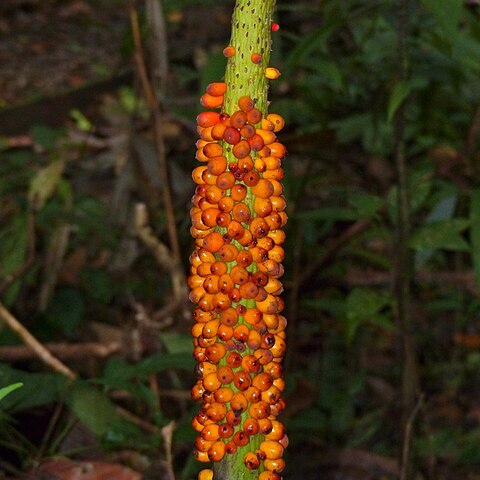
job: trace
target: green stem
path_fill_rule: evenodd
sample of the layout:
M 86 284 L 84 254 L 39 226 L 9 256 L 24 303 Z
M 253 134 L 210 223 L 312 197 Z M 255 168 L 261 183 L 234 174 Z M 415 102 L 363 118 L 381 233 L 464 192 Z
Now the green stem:
M 224 98 L 223 111 L 231 115 L 238 109 L 238 101 L 240 97 L 247 95 L 253 99 L 256 107 L 261 111 L 265 118 L 267 111 L 268 82 L 265 76 L 265 68 L 269 65 L 271 46 L 271 29 L 272 17 L 275 5 L 275 0 L 237 0 L 232 19 L 232 34 L 230 43 L 235 49 L 235 54 L 228 59 L 225 75 L 225 81 L 227 88 Z M 259 471 L 247 469 L 244 463 L 244 455 L 249 451 L 256 451 L 263 439 L 263 435 L 255 435 L 245 447 L 239 447 L 233 455 L 226 455 L 222 461 L 216 463 L 214 467 L 214 480 L 258 480 Z M 247 186 L 247 196 L 244 200 L 253 214 L 253 206 L 254 198 Z M 262 55 L 262 61 L 258 64 L 252 63 L 251 56 L 254 52 Z M 229 163 L 237 161 L 232 152 L 227 150 L 226 157 Z M 248 304 L 247 308 L 253 308 L 252 301 L 241 301 Z

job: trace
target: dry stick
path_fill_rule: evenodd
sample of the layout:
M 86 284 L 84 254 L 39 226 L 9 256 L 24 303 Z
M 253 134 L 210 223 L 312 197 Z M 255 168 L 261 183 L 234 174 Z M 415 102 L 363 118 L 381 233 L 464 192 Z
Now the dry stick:
M 1 301 L 0 304 L 0 316 L 7 324 L 24 342 L 30 349 L 32 349 L 42 361 L 56 371 L 63 374 L 68 378 L 72 380 L 76 378 L 76 374 L 72 370 L 51 354 L 51 352 L 34 337 L 5 307 Z
M 138 15 L 136 10 L 133 5 L 130 9 L 130 17 L 132 30 L 132 34 L 135 48 L 134 58 L 145 98 L 154 120 L 154 135 L 159 165 L 160 172 L 163 182 L 163 187 L 162 192 L 172 259 L 172 261 L 175 267 L 172 271 L 172 282 L 175 295 L 179 304 L 188 297 L 185 277 L 181 269 L 180 254 L 180 249 L 177 230 L 167 161 L 162 126 L 162 117 L 157 99 L 151 83 L 149 79 L 145 63 L 138 19 Z
M 104 358 L 120 351 L 122 346 L 120 342 L 113 341 L 108 343 L 91 342 L 71 344 L 72 343 L 47 343 L 43 345 L 51 354 L 60 359 L 74 359 L 97 358 Z M 13 362 L 32 358 L 38 355 L 30 348 L 22 344 L 17 346 L 4 346 L 0 347 L 0 361 Z
M 336 254 L 342 247 L 350 242 L 354 238 L 361 234 L 369 228 L 372 222 L 371 220 L 359 220 L 351 225 L 338 237 L 329 245 L 323 255 L 312 263 L 305 271 L 298 282 L 300 287 L 309 282 L 313 276 L 317 275 L 320 271 L 334 259 Z
M 402 454 L 401 468 L 400 475 L 400 480 L 407 480 L 409 475 L 407 466 L 408 468 L 410 453 L 410 449 L 413 430 L 413 426 L 418 413 L 423 405 L 424 401 L 424 394 L 421 394 L 414 408 L 411 413 L 405 426 L 403 443 Z
M 394 154 L 397 173 L 398 189 L 396 237 L 395 248 L 396 261 L 395 268 L 395 294 L 397 306 L 397 315 L 402 343 L 402 403 L 401 426 L 403 434 L 402 452 L 407 451 L 406 459 L 402 456 L 401 470 L 405 472 L 404 480 L 413 480 L 413 466 L 408 447 L 412 433 L 412 427 L 408 428 L 410 416 L 415 404 L 415 398 L 419 382 L 418 377 L 412 312 L 411 305 L 412 264 L 413 266 L 411 251 L 408 246 L 408 241 L 411 229 L 411 219 L 410 202 L 408 188 L 408 179 L 404 132 L 405 122 L 405 102 L 396 112 L 394 120 L 395 150 Z M 398 46 L 398 54 L 400 62 L 399 80 L 406 82 L 409 77 L 409 63 L 407 47 L 408 29 L 408 0 L 398 0 L 397 6 L 398 18 L 397 38 Z

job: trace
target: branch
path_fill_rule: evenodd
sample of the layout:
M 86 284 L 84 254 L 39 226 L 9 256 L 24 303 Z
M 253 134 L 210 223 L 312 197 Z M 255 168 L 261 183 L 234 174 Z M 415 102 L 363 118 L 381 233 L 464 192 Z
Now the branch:
M 72 380 L 76 378 L 76 374 L 58 359 L 27 330 L 10 312 L 0 301 L 0 316 L 5 322 L 23 341 L 43 362 L 54 370 L 64 375 L 68 378 Z

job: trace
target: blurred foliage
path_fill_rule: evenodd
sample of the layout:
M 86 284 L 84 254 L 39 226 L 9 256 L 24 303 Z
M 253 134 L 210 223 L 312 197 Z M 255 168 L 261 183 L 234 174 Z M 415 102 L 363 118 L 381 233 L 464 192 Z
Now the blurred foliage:
M 398 81 L 396 1 L 391 0 L 316 0 L 309 2 L 278 2 L 279 32 L 275 34 L 272 62 L 283 74 L 271 87 L 271 111 L 284 115 L 288 126 L 282 137 L 288 148 L 285 183 L 289 204 L 286 306 L 291 321 L 287 376 L 288 407 L 285 419 L 291 440 L 290 455 L 319 464 L 324 448 L 355 447 L 395 457 L 399 440 L 400 349 L 391 276 L 395 255 L 393 248 L 398 190 L 395 184 L 393 117 L 401 106 L 405 107 L 409 189 L 414 224 L 409 244 L 414 253 L 416 282 L 413 300 L 425 406 L 420 414 L 414 448 L 422 468 L 431 460 L 476 471 L 480 468 L 478 399 L 479 390 L 480 262 L 479 129 L 480 83 L 480 11 L 477 3 L 465 4 L 458 0 L 409 1 L 409 80 Z M 191 402 L 166 399 L 158 403 L 153 376 L 163 389 L 187 392 L 193 382 L 188 325 L 174 322 L 155 330 L 138 328 L 139 303 L 149 316 L 167 304 L 171 295 L 169 280 L 131 230 L 132 205 L 139 199 L 148 203 L 156 233 L 161 237 L 166 230 L 155 183 L 148 183 L 148 148 L 136 161 L 135 140 L 150 141 L 145 105 L 132 88 L 123 88 L 103 104 L 98 118 L 91 118 L 80 109 L 72 111 L 72 122 L 62 130 L 34 124 L 30 132 L 34 148 L 11 148 L 6 138 L 0 144 L 0 282 L 24 265 L 30 254 L 29 218 L 35 222 L 35 257 L 31 266 L 2 292 L 2 299 L 42 341 L 109 340 L 109 334 L 99 335 L 92 325 L 99 324 L 125 336 L 132 349 L 106 360 L 74 365 L 86 379 L 69 384 L 57 374 L 45 373 L 36 362 L 0 365 L 0 386 L 20 381 L 25 385 L 1 400 L 0 444 L 5 451 L 16 451 L 15 464 L 26 465 L 35 455 L 22 439 L 17 450 L 11 444 L 22 434 L 14 419 L 19 413 L 61 404 L 67 411 L 52 427 L 54 434 L 48 440 L 48 453 L 55 453 L 76 420 L 93 433 L 105 448 L 135 448 L 151 454 L 161 447 L 160 429 L 174 419 L 178 422 L 174 447 L 180 479 L 189 479 L 197 466 L 186 460 L 194 435 L 190 428 Z M 221 77 L 225 62 L 220 52 L 226 39 L 192 34 L 197 43 L 172 52 L 170 98 L 195 98 L 204 85 Z M 178 222 L 186 269 L 191 242 L 188 236 L 189 180 L 195 137 L 190 126 L 199 106 L 193 101 L 166 105 L 181 121 L 166 121 L 167 146 L 178 188 Z M 228 16 L 232 2 L 173 0 L 165 3 L 169 34 L 181 32 L 188 17 L 212 8 Z M 118 413 L 118 404 L 126 407 L 158 429 L 148 433 Z M 20 343 L 8 328 L 0 323 L 0 347 Z M 341 243 L 342 235 L 361 222 L 364 227 Z M 138 336 L 143 347 L 140 357 L 132 350 Z M 304 478 L 292 469 L 288 478 Z

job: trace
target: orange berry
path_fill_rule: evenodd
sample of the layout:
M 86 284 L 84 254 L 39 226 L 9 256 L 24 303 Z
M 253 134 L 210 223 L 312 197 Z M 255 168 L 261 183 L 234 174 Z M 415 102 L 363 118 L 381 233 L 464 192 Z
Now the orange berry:
M 231 221 L 227 228 L 228 235 L 233 239 L 237 240 L 241 240 L 244 234 L 244 230 L 245 230 L 241 223 L 237 221 Z
M 236 258 L 237 265 L 239 265 L 243 267 L 248 267 L 252 262 L 252 254 L 247 250 L 240 250 Z M 199 277 L 197 274 L 195 277 Z
M 230 274 L 231 277 L 234 283 L 238 285 L 241 285 L 247 282 L 249 278 L 249 274 L 247 270 L 243 267 L 236 265 L 231 269 Z
M 240 128 L 240 132 L 241 136 L 248 140 L 254 136 L 256 132 L 256 130 L 254 126 L 249 124 L 246 124 Z M 212 137 L 213 135 L 213 129 L 212 131 Z
M 247 452 L 244 456 L 244 463 L 247 468 L 251 470 L 254 470 L 259 468 L 260 464 L 260 462 L 257 456 L 252 452 Z
M 269 120 L 268 121 L 268 116 L 267 114 L 267 118 L 263 118 L 261 122 L 261 127 L 264 131 L 265 130 L 273 132 L 275 128 L 274 124 Z M 213 131 L 212 134 L 213 136 Z
M 249 334 L 249 329 L 245 324 L 241 324 L 236 326 L 233 330 L 233 337 L 237 340 L 241 342 L 246 342 L 248 338 Z
M 240 294 L 243 298 L 248 299 L 254 299 L 258 294 L 258 288 L 253 282 L 249 281 L 239 287 Z
M 261 398 L 261 393 L 259 389 L 255 387 L 251 386 L 246 390 L 245 389 L 244 394 L 247 399 L 250 403 L 254 403 L 259 401 Z
M 275 142 L 276 138 L 276 135 L 272 131 L 260 129 L 256 129 L 256 134 L 260 136 L 263 140 L 264 141 L 264 145 L 269 145 Z M 259 151 L 263 146 L 263 145 L 258 149 Z
M 260 122 L 262 118 L 262 113 L 259 109 L 255 108 L 253 108 L 247 112 L 247 119 L 250 124 L 256 124 Z
M 243 180 L 245 184 L 246 185 L 252 187 L 258 184 L 258 183 L 260 179 L 258 173 L 254 171 L 251 171 L 246 174 L 245 175 Z
M 223 104 L 224 99 L 223 95 L 219 96 L 213 96 L 208 93 L 206 93 L 201 96 L 200 101 L 201 105 L 207 108 L 218 108 L 222 106 Z
M 227 128 L 224 124 L 219 122 L 213 126 L 211 131 L 210 134 L 213 140 L 223 140 L 223 134 L 226 128 Z
M 205 440 L 210 441 L 214 441 L 218 440 L 219 436 L 219 430 L 218 432 L 219 426 L 215 423 L 211 423 L 213 424 L 206 425 L 203 429 L 201 433 L 202 438 Z
M 232 368 L 228 366 L 219 366 L 218 369 L 216 373 L 219 380 L 222 384 L 228 384 L 233 381 L 234 375 Z
M 244 321 L 250 325 L 254 325 L 260 321 L 262 317 L 262 313 L 256 308 L 248 308 L 243 315 Z
M 252 220 L 250 224 L 249 229 L 253 236 L 253 237 L 257 238 L 261 238 L 267 235 L 269 230 L 269 227 L 267 223 L 263 218 L 259 217 L 257 217 Z M 204 243 L 204 247 L 206 245 L 205 241 Z M 223 242 L 223 237 L 222 240 Z
M 223 51 L 223 55 L 227 58 L 228 58 L 232 57 L 235 53 L 235 49 L 233 46 L 229 45 Z
M 194 453 L 196 460 L 203 463 L 210 462 L 207 452 L 200 452 L 199 450 L 195 450 Z
M 218 208 L 223 212 L 230 212 L 232 209 L 234 205 L 234 199 L 230 197 L 226 197 L 224 196 L 219 200 L 218 204 Z M 235 190 L 236 186 L 235 186 L 233 187 L 232 188 L 232 192 Z M 246 188 L 245 190 L 245 195 L 246 193 Z
M 231 402 L 230 400 L 230 406 L 233 411 L 237 412 L 241 412 L 245 411 L 248 407 L 248 402 L 243 393 L 239 392 L 233 395 Z
M 224 274 L 219 277 L 218 287 L 220 292 L 224 293 L 228 293 L 232 291 L 234 287 L 234 283 L 230 276 L 228 274 Z
M 264 391 L 269 389 L 273 384 L 273 379 L 270 374 L 263 372 L 261 372 L 255 376 L 252 382 L 252 385 L 256 387 L 261 391 Z M 217 373 L 218 375 L 218 370 Z
M 248 412 L 251 417 L 256 419 L 258 420 L 267 418 L 270 414 L 271 409 L 270 405 L 265 402 L 261 400 L 251 405 L 250 404 L 249 412 Z
M 198 473 L 197 480 L 213 480 L 213 470 L 209 469 L 203 469 Z
M 230 126 L 225 129 L 225 130 L 223 134 L 223 138 L 227 143 L 232 145 L 237 144 L 240 140 L 241 138 L 239 130 L 236 128 Z
M 245 186 L 241 184 L 235 184 L 231 189 L 230 193 L 231 197 L 234 201 L 242 201 L 245 197 L 247 193 L 247 190 Z M 232 208 L 233 210 L 233 205 Z
M 208 322 L 204 324 L 199 324 L 197 325 L 202 325 L 202 335 L 206 338 L 212 338 L 217 335 L 217 333 L 219 325 L 219 320 L 215 319 Z
M 264 140 L 261 136 L 256 133 L 256 134 L 251 137 L 248 141 L 249 146 L 253 151 L 257 151 L 261 150 L 264 146 L 265 145 Z
M 248 354 L 243 356 L 241 360 L 241 364 L 242 368 L 248 372 L 253 373 L 255 373 L 259 371 L 261 366 L 257 359 L 254 355 Z
M 259 332 L 253 329 L 249 331 L 249 333 L 247 341 L 247 346 L 252 350 L 256 350 L 260 347 L 261 341 L 261 336 Z
M 274 473 L 281 473 L 285 468 L 285 463 L 284 459 L 281 458 L 273 460 L 271 459 L 265 459 L 263 463 L 266 469 Z
M 234 394 L 233 390 L 230 388 L 226 387 L 222 387 L 220 388 L 214 392 L 214 397 L 216 401 L 217 402 L 222 403 L 226 403 L 230 402 Z
M 266 470 L 260 474 L 258 480 L 281 480 L 281 478 L 278 474 L 273 472 L 273 471 Z
M 225 172 L 226 170 L 227 165 L 227 161 L 225 157 L 220 155 L 213 158 L 210 158 L 208 162 L 207 168 L 209 172 L 210 173 L 214 175 L 219 175 Z
M 247 445 L 249 441 L 249 437 L 246 433 L 241 430 L 235 433 L 233 438 L 233 442 L 238 446 L 243 446 Z
M 227 364 L 228 365 L 233 368 L 239 367 L 242 363 L 242 356 L 237 352 L 230 352 L 227 356 L 226 360 Z
M 225 444 L 225 449 L 227 454 L 231 454 L 235 453 L 237 449 L 237 445 L 235 444 L 233 440 L 230 441 Z
M 217 232 L 211 232 L 203 239 L 202 246 L 204 248 L 208 251 L 214 253 L 218 251 L 223 245 L 225 242 L 223 236 Z
M 274 126 L 275 127 L 274 131 L 277 132 L 283 129 L 285 124 L 285 122 L 282 116 L 277 114 L 271 113 L 266 116 L 267 120 L 271 122 Z
M 235 178 L 232 172 L 228 171 L 221 174 L 216 178 L 216 186 L 219 188 L 223 190 L 227 190 L 232 188 L 235 183 Z
M 247 123 L 247 114 L 241 110 L 238 110 L 232 114 L 230 118 L 230 122 L 231 126 L 240 129 Z
M 245 156 L 247 157 L 238 160 L 238 170 L 243 173 L 245 174 L 252 171 L 254 167 L 254 163 L 251 157 L 249 156 Z
M 206 157 L 211 158 L 221 156 L 223 152 L 223 148 L 219 143 L 215 142 L 207 142 L 203 147 L 203 153 Z
M 203 184 L 205 183 L 203 179 L 203 173 L 207 170 L 207 166 L 200 166 L 193 169 L 192 173 L 192 177 L 193 181 L 197 184 Z
M 252 186 L 252 191 L 253 195 L 254 195 L 261 198 L 268 198 L 272 196 L 274 192 L 274 188 L 272 183 L 268 180 L 261 178 L 256 185 Z
M 214 402 L 210 404 L 210 405 L 206 410 L 206 414 L 209 419 L 216 423 L 218 423 L 225 418 L 227 411 L 225 404 L 217 402 Z
M 220 438 L 224 438 L 223 439 L 231 437 L 234 433 L 234 429 L 233 426 L 227 423 L 221 423 L 219 427 L 219 434 Z
M 255 148 L 251 145 L 250 141 L 252 140 L 251 138 L 249 141 L 245 140 L 241 140 L 233 146 L 232 151 L 233 155 L 238 159 L 242 159 L 246 157 L 250 154 L 251 149 L 255 150 Z
M 279 459 L 283 456 L 284 448 L 278 441 L 268 440 L 261 442 L 260 449 L 266 454 L 266 459 L 273 460 Z
M 260 64 L 262 60 L 262 55 L 259 53 L 252 53 L 251 57 L 251 61 L 255 64 Z
M 268 79 L 277 79 L 281 74 L 279 70 L 273 67 L 267 67 L 265 70 L 265 77 Z
M 213 82 L 209 84 L 208 84 L 206 88 L 206 92 L 211 95 L 214 96 L 221 96 L 225 94 L 227 87 L 226 83 L 224 82 Z
M 233 335 L 233 327 L 229 326 L 222 324 L 221 323 L 218 327 L 217 333 L 218 339 L 225 342 L 231 339 Z
M 235 220 L 239 222 L 247 223 L 251 220 L 251 215 L 249 207 L 244 203 L 240 202 L 235 205 L 232 211 L 232 215 Z
M 238 105 L 241 110 L 245 112 L 248 112 L 254 108 L 254 101 L 248 96 L 241 96 L 238 101 Z
M 234 374 L 233 381 L 235 386 L 238 390 L 243 392 L 244 391 L 248 389 L 251 385 L 252 381 L 249 373 L 248 373 L 243 370 L 239 370 Z
M 260 217 L 264 217 L 270 214 L 271 213 L 273 208 L 271 200 L 268 198 L 265 199 L 260 197 L 255 197 L 254 202 L 253 208 L 255 213 Z
M 217 124 L 220 120 L 220 116 L 217 112 L 209 111 L 204 111 L 206 112 L 202 112 L 198 115 L 196 120 L 198 125 L 204 128 L 213 126 L 213 125 Z
M 282 164 L 281 158 L 270 156 L 263 158 L 264 163 L 267 170 L 274 170 L 280 168 Z
M 211 345 L 206 348 L 205 354 L 208 360 L 213 363 L 216 364 L 225 356 L 226 352 L 225 346 L 221 343 L 218 342 Z M 215 382 L 212 377 L 208 379 L 212 382 L 210 387 L 217 387 L 212 389 L 207 387 L 205 384 L 205 378 L 204 381 L 204 385 L 207 391 L 213 391 L 221 387 L 217 382 Z M 216 378 L 216 373 L 215 376 Z
M 275 156 L 279 158 L 283 158 L 286 154 L 286 149 L 284 145 L 279 142 L 275 142 L 267 146 L 270 148 L 270 154 L 271 156 Z
M 255 435 L 259 432 L 259 427 L 258 420 L 253 418 L 246 418 L 243 424 L 243 429 L 247 435 Z
M 230 307 L 229 308 L 221 312 L 220 316 L 220 320 L 223 325 L 231 326 L 235 325 L 238 319 L 238 315 L 235 309 Z
M 221 260 L 225 262 L 230 262 L 237 258 L 238 252 L 238 250 L 236 246 L 232 244 L 225 244 L 218 250 L 217 254 L 220 259 Z

